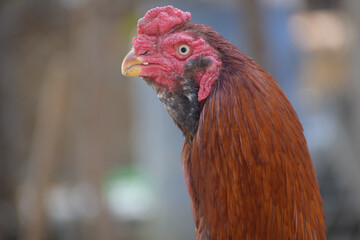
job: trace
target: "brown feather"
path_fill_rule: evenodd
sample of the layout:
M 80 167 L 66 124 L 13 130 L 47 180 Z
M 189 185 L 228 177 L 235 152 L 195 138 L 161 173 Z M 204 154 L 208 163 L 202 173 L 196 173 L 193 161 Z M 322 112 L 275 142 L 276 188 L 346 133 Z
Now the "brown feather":
M 194 218 L 197 229 L 197 240 L 216 239 L 325 239 L 325 226 L 321 199 L 311 159 L 298 117 L 288 100 L 273 78 L 263 70 L 253 61 L 213 31 L 203 27 L 208 41 L 222 54 L 223 67 L 218 81 L 214 84 L 211 94 L 203 104 L 197 131 L 192 142 L 185 141 L 183 152 L 183 164 L 185 175 L 193 205 Z

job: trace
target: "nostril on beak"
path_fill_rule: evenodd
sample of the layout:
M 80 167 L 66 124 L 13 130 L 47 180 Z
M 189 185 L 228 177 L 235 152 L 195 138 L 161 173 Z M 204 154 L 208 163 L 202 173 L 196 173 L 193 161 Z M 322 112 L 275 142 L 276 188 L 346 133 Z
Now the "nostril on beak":
M 148 50 L 143 53 L 139 55 L 142 56 L 143 56 L 148 54 L 149 52 L 149 50 Z

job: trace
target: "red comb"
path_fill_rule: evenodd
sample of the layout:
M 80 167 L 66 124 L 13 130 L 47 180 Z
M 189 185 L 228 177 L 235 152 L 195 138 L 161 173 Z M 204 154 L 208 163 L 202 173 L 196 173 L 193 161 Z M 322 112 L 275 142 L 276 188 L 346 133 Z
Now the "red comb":
M 137 29 L 138 34 L 145 34 L 151 36 L 157 36 L 165 33 L 175 26 L 179 25 L 186 22 L 190 21 L 192 15 L 188 12 L 184 12 L 179 9 L 175 8 L 172 6 L 167 6 L 161 7 L 154 8 L 148 11 L 143 18 L 140 19 L 138 23 L 138 31 Z

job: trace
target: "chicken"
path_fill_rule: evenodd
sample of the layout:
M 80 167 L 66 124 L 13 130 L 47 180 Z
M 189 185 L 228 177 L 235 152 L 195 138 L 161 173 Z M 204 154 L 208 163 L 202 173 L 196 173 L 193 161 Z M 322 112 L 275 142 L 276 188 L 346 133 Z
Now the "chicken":
M 293 108 L 275 80 L 251 59 L 208 26 L 190 23 L 191 14 L 170 6 L 151 9 L 138 22 L 137 36 L 133 40 L 133 48 L 124 59 L 121 72 L 126 76 L 140 76 L 153 88 L 166 109 L 185 136 L 185 141 L 182 153 L 182 162 L 185 179 L 192 202 L 192 208 L 196 229 L 196 240 L 283 239 L 325 239 L 325 228 L 322 202 L 315 173 L 304 135 L 302 126 Z

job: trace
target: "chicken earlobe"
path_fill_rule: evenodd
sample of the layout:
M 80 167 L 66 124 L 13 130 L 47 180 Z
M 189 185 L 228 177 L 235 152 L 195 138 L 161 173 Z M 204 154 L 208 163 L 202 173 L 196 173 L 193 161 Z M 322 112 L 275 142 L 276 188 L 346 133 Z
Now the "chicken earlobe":
M 198 100 L 201 101 L 205 99 L 209 96 L 211 89 L 213 85 L 217 80 L 219 76 L 220 70 L 222 64 L 219 58 L 215 55 L 213 56 L 208 56 L 204 57 L 207 62 L 209 62 L 208 66 L 206 70 L 202 75 L 198 81 L 199 81 L 199 86 L 200 86 L 198 94 Z

